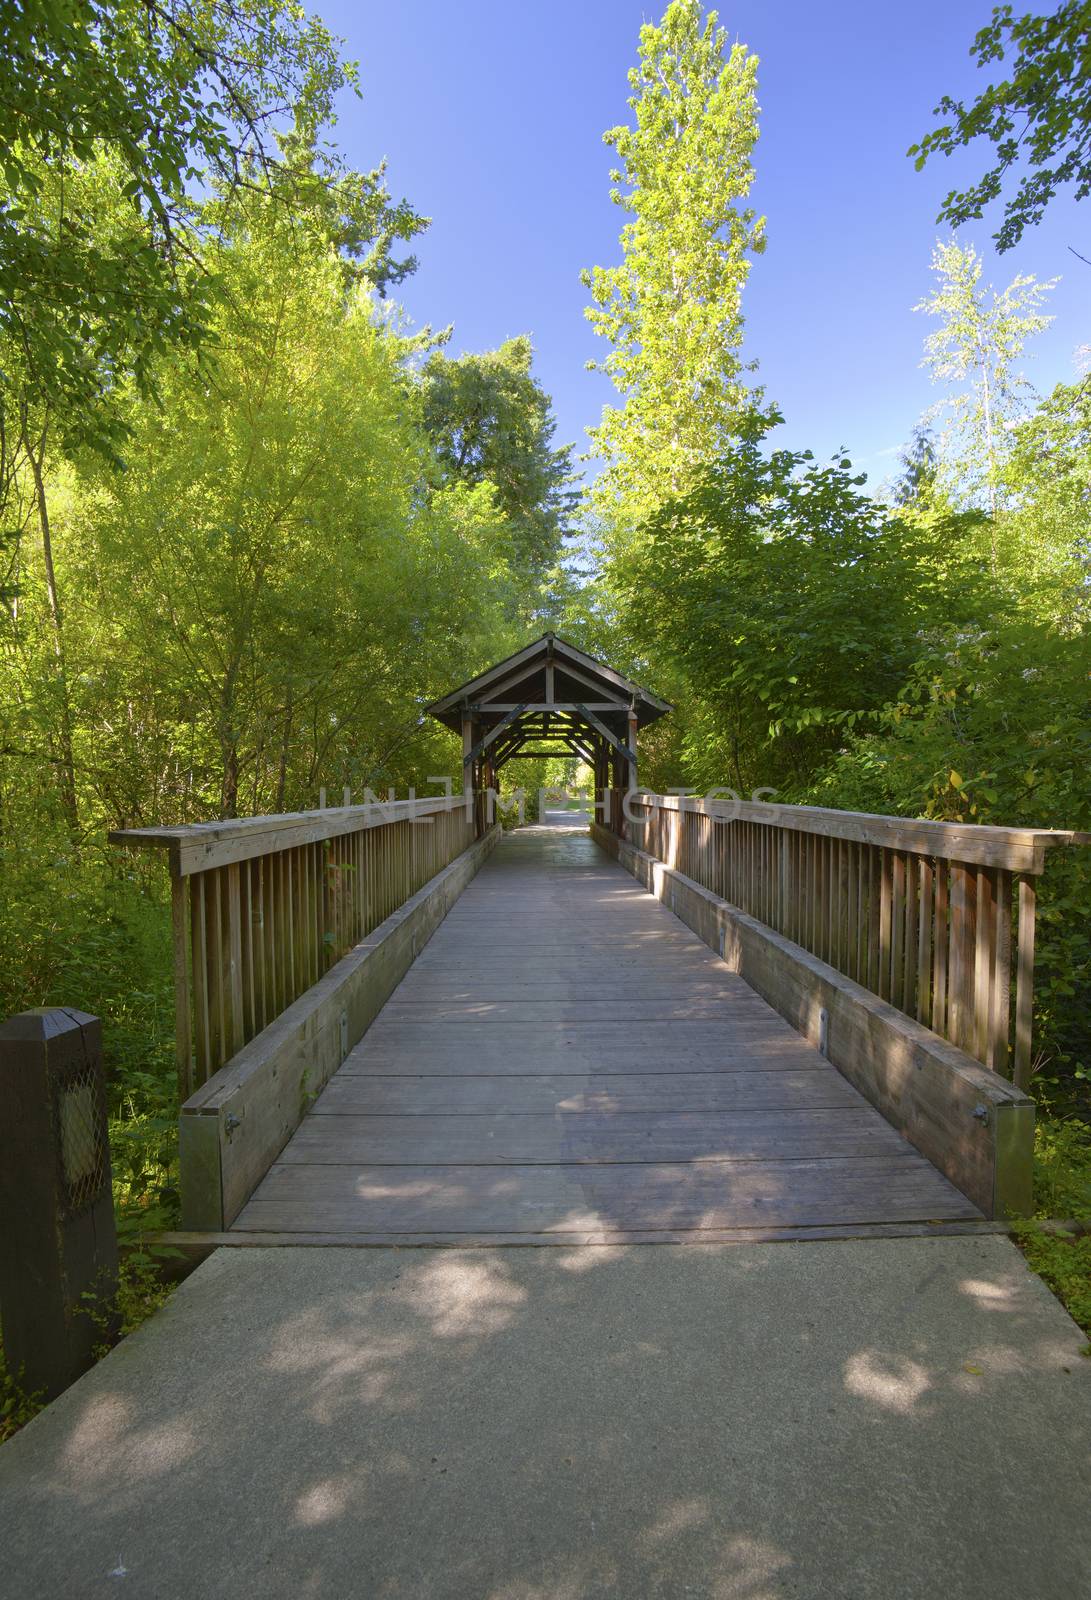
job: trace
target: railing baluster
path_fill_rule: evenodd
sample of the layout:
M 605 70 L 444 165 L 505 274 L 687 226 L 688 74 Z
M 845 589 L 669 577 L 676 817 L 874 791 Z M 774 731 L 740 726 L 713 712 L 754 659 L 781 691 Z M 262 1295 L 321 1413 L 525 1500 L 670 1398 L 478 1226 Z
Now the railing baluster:
M 911 854 L 906 857 L 906 872 L 905 887 L 906 903 L 902 985 L 902 1008 L 910 1017 L 916 1012 L 916 986 L 919 936 L 918 925 L 920 910 L 920 885 L 919 858 Z
M 904 946 L 906 907 L 906 857 L 901 851 L 893 851 L 892 856 L 892 889 L 890 955 L 890 977 L 889 998 L 896 1008 L 902 1008 L 904 992 Z
M 1033 977 L 1036 906 L 1036 887 L 1033 878 L 1024 873 L 1018 879 L 1017 987 L 1016 992 L 1015 1045 L 1013 1078 L 1016 1086 L 1025 1089 L 1030 1082 L 1032 1061 Z
M 949 908 L 950 878 L 949 863 L 939 859 L 936 871 L 934 931 L 934 973 L 931 1029 L 947 1037 L 947 997 L 950 942 L 950 915 Z
M 207 936 L 205 903 L 206 889 L 204 874 L 191 880 L 190 906 L 191 952 L 191 968 L 193 984 L 196 1057 L 196 1079 L 198 1087 L 210 1074 L 212 1056 L 209 1013 Z
M 972 1051 L 979 1060 L 985 1061 L 989 1053 L 989 1044 L 996 947 L 995 890 L 993 875 L 987 868 L 979 867 L 976 876 L 976 922 Z
M 225 891 L 227 920 L 226 985 L 227 993 L 226 997 L 229 1020 L 227 1034 L 231 1055 L 241 1048 L 245 1040 L 245 1027 L 243 1013 L 242 928 L 241 915 L 241 876 L 239 863 L 232 863 L 225 870 Z
M 916 992 L 916 1018 L 926 1025 L 930 1024 L 932 989 L 932 944 L 934 909 L 933 902 L 934 867 L 931 858 L 921 857 L 919 867 L 919 897 Z
M 176 1030 L 176 1070 L 180 1102 L 188 1098 L 195 1088 L 192 1031 L 192 998 L 190 980 L 190 955 L 187 925 L 188 901 L 184 880 L 173 875 L 171 887 L 172 940 Z
M 990 1032 L 988 1053 L 986 1064 L 1005 1076 L 1009 1068 L 1009 1046 L 1011 991 L 1012 874 L 1004 868 L 997 871 L 995 902 L 995 958 L 990 1013 Z

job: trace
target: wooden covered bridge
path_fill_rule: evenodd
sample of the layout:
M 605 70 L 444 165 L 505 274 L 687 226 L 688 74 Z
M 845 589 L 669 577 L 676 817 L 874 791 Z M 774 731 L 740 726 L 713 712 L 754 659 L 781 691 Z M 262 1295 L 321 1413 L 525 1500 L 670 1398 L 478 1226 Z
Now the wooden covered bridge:
M 117 835 L 116 842 L 167 849 L 173 886 L 184 1228 L 225 1243 L 552 1243 L 790 1237 L 970 1229 L 1029 1207 L 1033 1108 L 1029 1097 L 1036 882 L 1050 848 L 1077 843 L 1075 834 L 928 822 L 742 801 L 648 794 L 637 787 L 638 730 L 670 709 L 667 703 L 550 633 L 427 708 L 463 738 L 464 793 Z M 492 811 L 498 771 L 508 762 L 546 753 L 579 754 L 595 772 L 595 816 L 546 815 L 538 825 L 504 833 Z

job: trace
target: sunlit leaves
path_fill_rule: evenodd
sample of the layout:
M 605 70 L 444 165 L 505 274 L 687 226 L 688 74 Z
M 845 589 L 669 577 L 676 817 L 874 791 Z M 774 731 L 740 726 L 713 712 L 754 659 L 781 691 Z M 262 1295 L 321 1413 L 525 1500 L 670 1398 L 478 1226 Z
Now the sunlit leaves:
M 625 400 L 621 408 L 605 408 L 601 424 L 591 435 L 594 449 L 608 463 L 595 488 L 595 506 L 620 527 L 649 514 L 668 495 L 686 492 L 701 465 L 724 448 L 750 404 L 742 360 L 741 295 L 752 255 L 764 247 L 764 221 L 744 204 L 753 179 L 752 154 L 757 135 L 756 58 L 738 43 L 725 54 L 726 35 L 712 12 L 704 19 L 700 0 L 672 0 L 659 25 L 641 28 L 638 65 L 629 74 L 633 123 L 609 130 L 604 136 L 619 158 L 611 199 L 631 216 L 621 231 L 622 264 L 612 268 L 595 267 L 582 276 L 593 297 L 585 315 L 612 348 L 600 364 Z
M 980 139 L 993 146 L 995 161 L 967 190 L 950 190 L 936 220 L 956 226 L 981 217 L 986 207 L 1004 195 L 1005 182 L 1013 169 L 1025 168 L 1005 206 L 1001 223 L 994 237 L 1001 252 L 1018 243 L 1026 227 L 1038 223 L 1059 187 L 1070 185 L 1077 201 L 1091 193 L 1091 0 L 1065 0 L 1051 14 L 1014 16 L 1010 3 L 994 7 L 990 22 L 976 34 L 970 53 L 982 67 L 1005 59 L 1010 49 L 1014 52 L 1010 76 L 990 85 L 968 106 L 945 95 L 934 115 L 950 118 L 909 149 L 919 171 L 933 154 L 949 154 Z

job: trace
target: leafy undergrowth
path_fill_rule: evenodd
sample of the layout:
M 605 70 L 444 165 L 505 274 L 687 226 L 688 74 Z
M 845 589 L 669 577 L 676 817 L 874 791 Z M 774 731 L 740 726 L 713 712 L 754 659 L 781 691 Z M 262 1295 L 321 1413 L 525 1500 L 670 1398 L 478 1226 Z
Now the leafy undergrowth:
M 39 1394 L 28 1395 L 14 1374 L 9 1373 L 0 1348 L 0 1445 L 15 1434 L 40 1411 L 45 1403 L 44 1398 Z
M 1091 1223 L 1091 1127 L 1075 1117 L 1043 1119 L 1036 1130 L 1035 1165 L 1035 1218 L 1013 1230 L 1014 1237 L 1032 1268 L 1064 1304 L 1076 1323 L 1091 1336 L 1091 1233 L 1048 1230 L 1041 1224 L 1048 1219 Z M 1084 1352 L 1091 1353 L 1091 1343 Z

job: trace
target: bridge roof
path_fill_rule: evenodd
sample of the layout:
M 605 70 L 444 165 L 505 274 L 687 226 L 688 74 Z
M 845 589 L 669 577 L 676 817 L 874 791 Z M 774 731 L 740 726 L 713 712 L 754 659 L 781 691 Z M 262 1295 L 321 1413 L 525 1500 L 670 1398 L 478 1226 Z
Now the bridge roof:
M 541 707 L 556 705 L 558 709 L 579 705 L 589 705 L 603 721 L 620 732 L 633 708 L 640 726 L 647 725 L 673 709 L 669 703 L 550 631 L 425 707 L 426 711 L 457 732 L 468 709 L 480 725 L 486 728 L 518 705 Z

